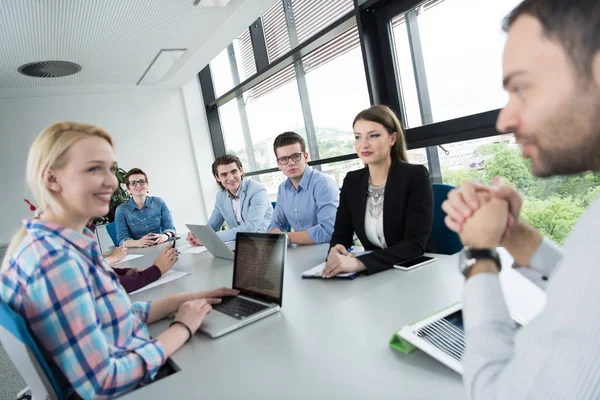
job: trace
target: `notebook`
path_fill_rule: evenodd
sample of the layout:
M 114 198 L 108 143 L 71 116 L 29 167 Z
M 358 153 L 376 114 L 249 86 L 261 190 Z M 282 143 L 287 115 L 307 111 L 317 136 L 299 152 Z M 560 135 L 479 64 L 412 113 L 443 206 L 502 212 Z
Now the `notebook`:
M 322 277 L 322 272 L 327 262 L 324 262 L 308 270 L 303 272 L 301 276 L 305 279 L 326 279 Z M 355 279 L 360 273 L 340 273 L 333 277 L 328 279 Z M 355 257 L 358 256 L 370 253 L 372 251 L 364 251 L 356 250 L 351 248 L 350 251 Z M 360 249 L 364 249 L 361 246 Z

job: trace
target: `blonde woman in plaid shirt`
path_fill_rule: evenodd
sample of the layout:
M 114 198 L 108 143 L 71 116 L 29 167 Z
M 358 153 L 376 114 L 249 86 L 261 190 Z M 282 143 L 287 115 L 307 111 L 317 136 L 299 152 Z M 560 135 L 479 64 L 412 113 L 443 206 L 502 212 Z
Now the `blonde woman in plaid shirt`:
M 112 137 L 103 130 L 91 125 L 72 122 L 60 122 L 52 125 L 40 134 L 31 147 L 27 164 L 27 183 L 42 211 L 40 217 L 24 221 L 24 226 L 11 242 L 0 271 L 0 300 L 24 317 L 66 393 L 84 398 L 109 398 L 153 380 L 170 355 L 180 348 L 198 328 L 204 318 L 211 310 L 211 305 L 220 301 L 219 297 L 237 295 L 235 291 L 224 288 L 207 292 L 180 294 L 152 302 L 132 303 L 100 252 L 94 237 L 85 226 L 90 219 L 107 213 L 111 196 L 117 185 Z M 155 339 L 151 339 L 146 324 L 159 320 L 176 311 L 175 322 Z M 158 262 L 173 263 L 177 262 L 177 251 L 168 247 L 159 255 Z

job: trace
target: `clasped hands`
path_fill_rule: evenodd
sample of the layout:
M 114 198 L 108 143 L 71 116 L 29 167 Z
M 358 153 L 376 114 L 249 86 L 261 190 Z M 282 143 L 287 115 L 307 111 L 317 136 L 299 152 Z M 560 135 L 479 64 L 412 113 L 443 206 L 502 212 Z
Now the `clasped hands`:
M 502 179 L 497 177 L 493 179 L 489 187 L 473 182 L 465 182 L 460 189 L 454 189 L 449 192 L 447 200 L 443 202 L 442 209 L 446 212 L 445 223 L 450 230 L 458 233 L 463 245 L 475 248 L 494 248 L 500 246 L 510 236 L 512 228 L 517 224 L 519 215 L 522 205 L 522 199 L 512 186 L 504 184 Z

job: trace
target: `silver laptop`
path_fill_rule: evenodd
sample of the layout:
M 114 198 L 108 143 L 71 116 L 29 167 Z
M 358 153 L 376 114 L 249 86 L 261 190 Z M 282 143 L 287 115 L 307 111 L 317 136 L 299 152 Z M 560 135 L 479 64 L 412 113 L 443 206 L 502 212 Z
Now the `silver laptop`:
M 230 247 L 218 237 L 211 227 L 207 225 L 197 225 L 185 224 L 188 228 L 203 244 L 212 255 L 216 257 L 232 260 L 234 260 L 234 253 Z
M 282 305 L 282 298 L 284 267 L 286 258 L 287 242 L 284 234 L 270 233 L 242 233 L 238 232 L 236 238 L 236 249 L 233 272 L 233 280 L 232 287 L 240 291 L 239 296 L 223 298 L 222 303 L 213 306 L 213 312 L 206 316 L 200 327 L 200 331 L 213 338 L 218 337 L 279 311 Z

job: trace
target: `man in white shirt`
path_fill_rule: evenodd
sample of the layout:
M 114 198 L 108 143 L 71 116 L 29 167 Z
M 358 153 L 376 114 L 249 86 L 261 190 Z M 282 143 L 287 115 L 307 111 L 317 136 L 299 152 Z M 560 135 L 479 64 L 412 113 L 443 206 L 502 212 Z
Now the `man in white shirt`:
M 496 179 L 490 188 L 468 182 L 459 190 L 452 191 L 442 208 L 448 213 L 445 224 L 459 234 L 465 246 L 461 268 L 467 280 L 464 287 L 463 309 L 467 346 L 464 358 L 464 381 L 469 399 L 600 399 L 600 198 L 593 203 L 582 217 L 561 249 L 519 218 L 522 200 L 515 190 Z M 522 155 L 531 160 L 532 173 L 540 177 L 574 174 L 589 170 L 600 171 L 600 2 L 596 0 L 526 0 L 508 16 L 505 24 L 508 35 L 504 56 L 504 85 L 510 96 L 498 119 L 497 127 L 500 132 L 514 132 L 518 143 L 523 146 Z M 517 330 L 509 316 L 497 275 L 499 268 L 493 249 L 503 245 L 514 257 L 517 270 L 547 292 L 547 303 L 541 314 L 527 326 Z

